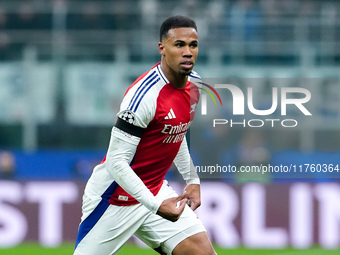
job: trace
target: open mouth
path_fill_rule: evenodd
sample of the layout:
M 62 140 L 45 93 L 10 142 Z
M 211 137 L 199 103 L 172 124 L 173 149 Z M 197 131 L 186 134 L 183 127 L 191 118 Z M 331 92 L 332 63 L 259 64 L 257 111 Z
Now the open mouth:
M 185 61 L 187 62 L 182 62 L 181 65 L 183 68 L 188 69 L 192 68 L 193 66 L 193 62 L 189 61 Z

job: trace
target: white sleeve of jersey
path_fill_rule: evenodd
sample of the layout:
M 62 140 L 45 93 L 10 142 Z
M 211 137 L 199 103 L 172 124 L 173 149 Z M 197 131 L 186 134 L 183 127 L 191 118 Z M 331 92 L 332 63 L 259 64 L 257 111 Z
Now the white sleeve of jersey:
M 190 155 L 186 139 L 185 137 L 180 147 L 179 151 L 174 160 L 174 162 L 178 170 L 183 177 L 184 180 L 186 181 L 187 185 L 192 184 L 200 184 L 200 180 L 198 176 L 197 172 Z
M 138 85 L 134 86 L 126 93 L 120 106 L 120 110 L 116 116 L 132 124 L 137 127 L 146 128 L 150 122 L 154 117 L 156 109 L 156 104 L 158 95 L 162 84 L 155 83 L 157 84 L 146 91 L 146 85 L 143 86 L 143 83 Z M 155 73 L 154 76 L 148 75 L 155 78 L 150 79 L 151 81 L 156 82 L 160 79 L 158 77 Z
M 121 130 L 116 127 L 113 127 L 111 134 L 110 142 L 107 154 L 107 170 L 117 183 L 128 193 L 147 208 L 155 214 L 158 210 L 158 209 L 162 202 L 157 199 L 145 185 L 142 181 L 136 174 L 130 166 L 131 161 L 133 158 L 136 151 L 137 146 L 141 138 L 131 135 Z

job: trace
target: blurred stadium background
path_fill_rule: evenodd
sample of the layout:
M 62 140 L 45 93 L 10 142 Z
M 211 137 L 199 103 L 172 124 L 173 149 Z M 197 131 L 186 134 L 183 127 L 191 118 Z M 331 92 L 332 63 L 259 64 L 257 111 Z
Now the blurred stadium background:
M 201 133 L 198 146 L 204 151 L 195 151 L 194 161 L 204 166 L 204 157 L 218 164 L 242 165 L 271 164 L 275 165 L 304 164 L 340 164 L 340 32 L 340 2 L 335 0 L 185 0 L 105 0 L 91 1 L 69 0 L 0 0 L 0 248 L 19 246 L 30 241 L 50 248 L 75 241 L 79 221 L 82 191 L 94 165 L 104 157 L 120 101 L 127 87 L 140 75 L 160 60 L 157 48 L 159 26 L 166 17 L 177 14 L 188 15 L 197 21 L 200 39 L 200 52 L 195 70 L 204 78 L 226 78 L 242 87 L 249 83 L 249 79 L 260 79 L 253 97 L 271 101 L 271 88 L 284 79 L 298 79 L 295 86 L 307 81 L 306 87 L 312 91 L 313 120 L 290 130 L 263 127 L 255 130 L 240 127 L 220 129 L 214 134 Z M 284 249 L 290 247 L 303 250 L 316 246 L 326 249 L 338 249 L 340 245 L 340 184 L 335 171 L 329 176 L 315 171 L 307 176 L 268 175 L 249 180 L 232 176 L 204 179 L 202 186 L 203 204 L 198 213 L 215 244 L 230 249 L 241 247 L 248 249 Z M 176 189 L 181 190 L 183 185 L 175 171 L 170 171 L 168 177 Z M 214 147 L 209 140 L 215 135 L 223 142 L 221 147 Z M 135 238 L 130 241 L 141 245 Z M 325 254 L 320 250 L 312 254 Z

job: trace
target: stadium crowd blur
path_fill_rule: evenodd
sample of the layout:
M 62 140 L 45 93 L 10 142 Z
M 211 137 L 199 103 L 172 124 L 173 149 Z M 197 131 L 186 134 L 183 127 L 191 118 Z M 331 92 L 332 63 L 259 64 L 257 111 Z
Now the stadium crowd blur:
M 214 66 L 215 62 L 227 66 L 237 65 L 252 66 L 299 66 L 303 62 L 302 51 L 311 49 L 314 53 L 314 66 L 336 66 L 340 64 L 340 52 L 337 46 L 340 40 L 340 2 L 335 0 L 215 0 L 208 1 L 200 0 L 107 0 L 93 1 L 71 0 L 1 0 L 0 5 L 0 64 L 22 61 L 25 49 L 32 46 L 37 49 L 37 60 L 41 62 L 53 62 L 61 61 L 76 62 L 89 61 L 109 63 L 121 61 L 120 56 L 125 49 L 129 63 L 156 63 L 160 60 L 157 48 L 159 24 L 168 16 L 177 14 L 188 15 L 197 21 L 201 44 L 198 64 Z M 38 149 L 80 149 L 101 150 L 106 149 L 111 125 L 74 125 L 67 123 L 64 105 L 66 99 L 60 96 L 57 105 L 56 116 L 52 122 L 38 125 Z M 270 162 L 273 147 L 281 142 L 283 149 L 296 149 L 296 136 L 269 141 L 265 134 L 251 132 L 225 136 L 226 149 L 218 157 L 226 164 L 232 160 L 236 164 L 264 164 Z M 0 148 L 17 150 L 21 149 L 23 126 L 19 123 L 5 123 L 0 119 Z M 70 176 L 79 179 L 86 179 L 91 172 L 93 166 L 106 153 L 102 150 L 98 157 L 87 156 L 91 158 L 87 161 L 75 153 L 73 158 L 67 158 L 70 166 Z M 333 143 L 328 149 L 337 151 L 340 138 L 339 129 L 331 132 L 322 132 L 318 139 L 328 140 L 331 136 Z M 218 138 L 221 134 L 219 130 L 214 130 L 214 134 L 202 133 L 207 142 L 213 136 Z M 16 154 L 20 176 L 20 163 L 26 156 L 20 152 Z M 337 87 L 330 84 L 325 92 L 332 96 Z M 47 160 L 52 156 L 42 151 L 38 156 Z M 217 154 L 206 153 L 207 157 L 217 157 Z M 64 166 L 55 165 L 56 171 Z M 234 150 L 230 152 L 232 145 Z
M 157 55 L 153 51 L 153 55 L 140 53 L 145 35 L 156 38 L 159 23 L 164 17 L 175 14 L 182 14 L 190 16 L 197 20 L 202 40 L 206 45 L 212 42 L 227 49 L 221 51 L 226 63 L 238 60 L 233 59 L 228 46 L 233 47 L 232 43 L 243 44 L 243 48 L 237 47 L 234 50 L 244 57 L 237 59 L 246 63 L 253 63 L 272 64 L 272 60 L 277 64 L 296 64 L 297 58 L 295 46 L 305 40 L 314 43 L 318 49 L 322 50 L 320 43 L 324 40 L 339 40 L 339 33 L 331 33 L 340 29 L 338 24 L 340 3 L 334 0 L 310 0 L 306 1 L 296 0 L 230 0 L 226 1 L 218 0 L 209 1 L 193 0 L 182 1 L 174 0 L 169 1 L 161 0 L 131 0 L 123 1 L 113 0 L 91 1 L 69 0 L 29 0 L 25 1 L 15 0 L 3 0 L 0 4 L 0 60 L 17 60 L 21 58 L 23 48 L 27 45 L 36 45 L 39 49 L 39 55 L 41 59 L 52 59 L 53 35 L 54 31 L 64 31 L 64 41 L 65 53 L 68 59 L 79 59 L 114 60 L 116 51 L 120 44 L 128 44 L 130 60 L 135 61 L 143 61 L 147 58 L 155 59 Z M 339 62 L 339 52 L 328 61 Z M 204 49 L 200 61 L 207 60 L 207 53 Z

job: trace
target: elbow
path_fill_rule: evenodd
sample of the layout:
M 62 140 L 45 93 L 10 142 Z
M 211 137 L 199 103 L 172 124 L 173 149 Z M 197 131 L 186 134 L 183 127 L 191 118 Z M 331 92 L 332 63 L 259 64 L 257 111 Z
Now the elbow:
M 106 169 L 109 174 L 116 180 L 124 179 L 125 171 L 126 168 L 129 167 L 129 163 L 125 160 L 121 158 L 109 155 L 108 154 L 107 160 L 107 164 Z

